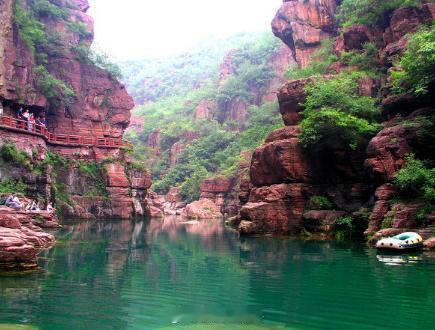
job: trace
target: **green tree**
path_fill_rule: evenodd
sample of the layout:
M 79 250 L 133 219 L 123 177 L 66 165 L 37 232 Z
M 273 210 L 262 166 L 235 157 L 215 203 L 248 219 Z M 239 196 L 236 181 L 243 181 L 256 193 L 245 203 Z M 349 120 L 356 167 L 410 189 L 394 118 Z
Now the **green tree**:
M 416 6 L 421 2 L 418 0 L 343 0 L 339 8 L 337 15 L 343 27 L 350 26 L 356 24 L 380 24 L 382 20 L 385 20 L 396 9 L 400 7 Z
M 417 95 L 422 95 L 427 93 L 430 85 L 434 84 L 435 80 L 435 26 L 434 24 L 429 28 L 425 28 L 411 36 L 408 43 L 406 51 L 400 59 L 398 65 L 401 71 L 396 71 L 392 73 L 393 81 L 393 90 L 397 93 L 411 92 Z
M 417 197 L 423 198 L 431 202 L 435 201 L 435 168 L 427 168 L 422 161 L 415 159 L 414 155 L 411 154 L 406 157 L 406 164 L 395 176 L 394 182 L 398 185 L 401 191 L 406 194 L 410 194 Z
M 354 73 L 350 74 L 344 73 L 332 79 L 327 79 L 319 78 L 315 83 L 311 84 L 306 87 L 307 99 L 305 103 L 305 109 L 303 113 L 304 118 L 301 124 L 302 131 L 300 136 L 302 145 L 305 147 L 326 144 L 333 141 L 343 143 L 354 149 L 361 143 L 374 134 L 379 130 L 379 126 L 376 122 L 379 115 L 379 110 L 376 104 L 376 99 L 366 96 L 358 96 L 358 80 L 365 75 L 361 73 Z

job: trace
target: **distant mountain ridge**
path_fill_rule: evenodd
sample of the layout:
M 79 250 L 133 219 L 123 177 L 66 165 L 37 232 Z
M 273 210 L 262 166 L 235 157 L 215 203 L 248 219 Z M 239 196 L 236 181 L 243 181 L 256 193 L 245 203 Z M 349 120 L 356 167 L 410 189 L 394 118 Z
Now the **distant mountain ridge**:
M 182 95 L 194 89 L 198 89 L 213 79 L 217 73 L 219 65 L 222 61 L 225 55 L 233 48 L 239 48 L 246 44 L 254 41 L 264 34 L 264 32 L 254 32 L 250 33 L 242 33 L 223 39 L 208 40 L 200 43 L 191 49 L 191 51 L 176 55 L 160 58 L 145 58 L 136 60 L 120 61 L 118 63 L 122 70 L 124 83 L 137 104 L 145 104 L 149 102 L 155 102 L 164 97 Z

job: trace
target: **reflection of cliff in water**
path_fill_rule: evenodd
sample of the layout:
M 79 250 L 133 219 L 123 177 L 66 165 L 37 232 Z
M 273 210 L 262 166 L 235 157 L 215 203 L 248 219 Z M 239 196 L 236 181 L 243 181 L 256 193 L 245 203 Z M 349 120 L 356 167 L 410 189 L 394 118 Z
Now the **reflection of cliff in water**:
M 113 328 L 118 329 L 133 328 L 156 329 L 162 326 L 214 323 L 260 325 L 264 326 L 275 325 L 302 328 L 349 328 L 354 324 L 370 325 L 367 317 L 398 328 L 406 320 L 419 324 L 421 328 L 430 328 L 430 320 L 424 318 L 434 309 L 430 294 L 434 288 L 434 283 L 428 281 L 435 269 L 434 257 L 424 252 L 419 261 L 394 266 L 384 263 L 389 257 L 379 259 L 376 250 L 363 245 L 348 243 L 304 241 L 269 237 L 238 237 L 238 233 L 224 228 L 221 220 L 182 223 L 181 219 L 167 217 L 163 220 L 84 223 L 66 225 L 57 233 L 58 245 L 41 256 L 40 263 L 45 271 L 24 276 L 0 278 L 0 323 L 24 322 L 50 329 L 64 329 L 66 323 L 70 329 L 92 328 L 99 329 Z
M 79 325 L 85 322 L 91 329 L 94 321 L 96 328 L 101 327 L 102 317 L 106 326 L 119 329 L 125 328 L 127 323 L 118 317 L 120 310 L 127 308 L 130 313 L 144 313 L 134 308 L 135 292 L 142 292 L 144 296 L 150 295 L 159 301 L 169 293 L 183 297 L 184 292 L 194 295 L 198 301 L 208 294 L 207 287 L 199 283 L 206 276 L 210 278 L 217 276 L 226 283 L 227 290 L 222 290 L 222 296 L 231 297 L 231 281 L 232 271 L 238 272 L 238 254 L 232 254 L 237 248 L 237 233 L 225 231 L 221 221 L 216 220 L 194 223 L 182 223 L 180 219 L 170 218 L 146 221 L 115 221 L 85 222 L 66 224 L 56 234 L 58 243 L 54 248 L 40 255 L 41 271 L 24 277 L 10 277 L 2 280 L 0 290 L 0 309 L 5 305 L 19 305 L 20 312 L 31 324 L 38 324 L 41 319 L 48 318 L 53 319 L 53 328 L 56 328 L 56 315 L 70 315 L 72 328 L 76 319 Z M 150 308 L 155 317 L 167 318 L 173 315 L 172 311 L 159 308 Z M 35 313 L 32 306 L 44 305 L 41 312 Z M 207 263 L 215 261 L 215 267 L 206 267 Z M 28 300 L 28 304 L 22 304 L 23 299 Z M 67 305 L 59 302 L 68 301 Z

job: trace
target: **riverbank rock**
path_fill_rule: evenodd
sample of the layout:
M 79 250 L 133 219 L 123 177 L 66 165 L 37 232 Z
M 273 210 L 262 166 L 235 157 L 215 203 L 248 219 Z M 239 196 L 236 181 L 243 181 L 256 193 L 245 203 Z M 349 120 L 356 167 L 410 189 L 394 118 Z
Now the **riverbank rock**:
M 14 269 L 25 270 L 37 267 L 37 254 L 43 249 L 49 248 L 53 246 L 55 242 L 54 236 L 48 233 L 43 232 L 41 228 L 35 224 L 41 219 L 41 225 L 45 225 L 43 219 L 37 218 L 32 215 L 20 212 L 16 212 L 3 206 L 0 210 L 0 269 Z M 54 221 L 51 221 L 50 227 Z
M 425 248 L 433 250 L 435 250 L 435 237 L 433 237 L 425 241 L 424 242 L 423 244 Z
M 212 200 L 206 199 L 201 199 L 199 200 L 187 205 L 183 213 L 183 216 L 189 219 L 198 219 L 196 220 L 208 219 L 221 218 L 222 214 L 219 208 Z

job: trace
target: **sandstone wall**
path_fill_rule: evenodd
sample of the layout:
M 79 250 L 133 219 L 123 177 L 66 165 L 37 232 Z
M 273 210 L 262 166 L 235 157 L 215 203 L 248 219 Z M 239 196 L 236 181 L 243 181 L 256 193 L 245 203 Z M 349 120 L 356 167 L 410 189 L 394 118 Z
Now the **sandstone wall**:
M 286 127 L 270 134 L 265 143 L 254 151 L 250 168 L 250 186 L 238 218 L 240 232 L 247 234 L 269 233 L 280 234 L 297 234 L 304 229 L 314 233 L 334 234 L 337 219 L 344 216 L 351 216 L 359 230 L 371 234 L 379 230 L 385 219 L 390 219 L 394 229 L 417 227 L 417 212 L 422 205 L 418 203 L 392 203 L 392 198 L 397 194 L 397 190 L 392 183 L 395 175 L 405 163 L 404 157 L 412 152 L 434 160 L 432 148 L 425 147 L 425 139 L 419 131 L 420 125 L 417 118 L 426 118 L 433 121 L 434 100 L 432 91 L 426 97 L 418 99 L 411 95 L 389 96 L 388 88 L 384 90 L 382 103 L 383 129 L 371 140 L 366 149 L 351 151 L 333 142 L 327 148 L 312 150 L 310 154 L 302 150 L 299 139 L 299 124 L 302 119 L 303 103 L 306 98 L 305 87 L 313 78 L 288 81 L 278 92 L 280 110 Z M 289 46 L 299 66 L 304 67 L 309 63 L 311 55 L 318 49 L 323 39 L 333 38 L 335 51 L 338 56 L 342 51 L 361 50 L 364 43 L 373 42 L 378 48 L 378 55 L 386 69 L 393 66 L 393 56 L 402 53 L 406 45 L 406 34 L 417 30 L 421 24 L 430 24 L 435 15 L 435 5 L 431 3 L 415 8 L 400 8 L 392 14 L 390 24 L 384 29 L 379 27 L 358 25 L 345 29 L 339 36 L 334 16 L 338 1 L 290 0 L 284 2 L 272 23 L 273 32 Z M 311 210 L 310 200 L 317 195 L 330 199 L 332 210 Z M 381 82 L 371 79 L 360 80 L 360 95 L 372 95 Z M 424 221 L 433 224 L 434 215 L 429 213 Z M 402 119 L 412 124 L 404 125 Z M 334 63 L 340 71 L 340 63 Z M 397 115 L 401 116 L 397 119 L 392 119 Z
M 130 111 L 135 105 L 122 84 L 107 71 L 103 70 L 86 57 L 93 40 L 93 19 L 86 13 L 89 8 L 88 0 L 56 0 L 50 1 L 68 16 L 63 18 L 46 15 L 37 16 L 38 21 L 43 24 L 48 45 L 36 45 L 36 50 L 32 51 L 22 39 L 19 27 L 14 18 L 14 0 L 1 0 L 0 8 L 0 100 L 7 115 L 15 116 L 18 106 L 23 106 L 39 113 L 44 112 L 47 116 L 47 127 L 51 133 L 70 134 L 87 137 L 120 138 L 130 122 Z M 118 148 L 102 148 L 83 146 L 70 146 L 47 143 L 42 137 L 22 132 L 0 129 L 0 146 L 6 143 L 14 143 L 18 150 L 24 150 L 35 163 L 44 159 L 47 151 L 54 153 L 71 160 L 70 165 L 53 170 L 59 175 L 44 174 L 44 188 L 36 187 L 41 178 L 31 177 L 25 180 L 29 187 L 29 194 L 33 195 L 37 191 L 48 200 L 55 199 L 66 216 L 80 218 L 120 218 L 127 219 L 133 216 L 147 214 L 146 193 L 151 184 L 150 177 L 146 171 L 134 169 L 128 156 L 124 151 Z M 68 102 L 64 99 L 47 99 L 38 83 L 40 76 L 38 70 L 42 65 L 53 78 L 60 80 L 73 89 L 75 96 Z M 101 171 L 101 181 L 105 183 L 100 187 L 96 187 L 96 180 L 84 175 L 77 164 L 97 165 L 108 161 L 107 169 Z M 58 200 L 52 184 L 63 185 L 70 198 L 68 202 Z M 7 179 L 12 177 L 13 164 L 2 164 L 2 173 L 0 179 Z M 24 10 L 31 11 L 31 2 L 26 0 L 18 1 Z M 23 171 L 19 171 L 23 177 L 27 177 Z M 104 191 L 104 195 L 94 193 Z M 42 55 L 46 56 L 46 60 L 41 59 Z

